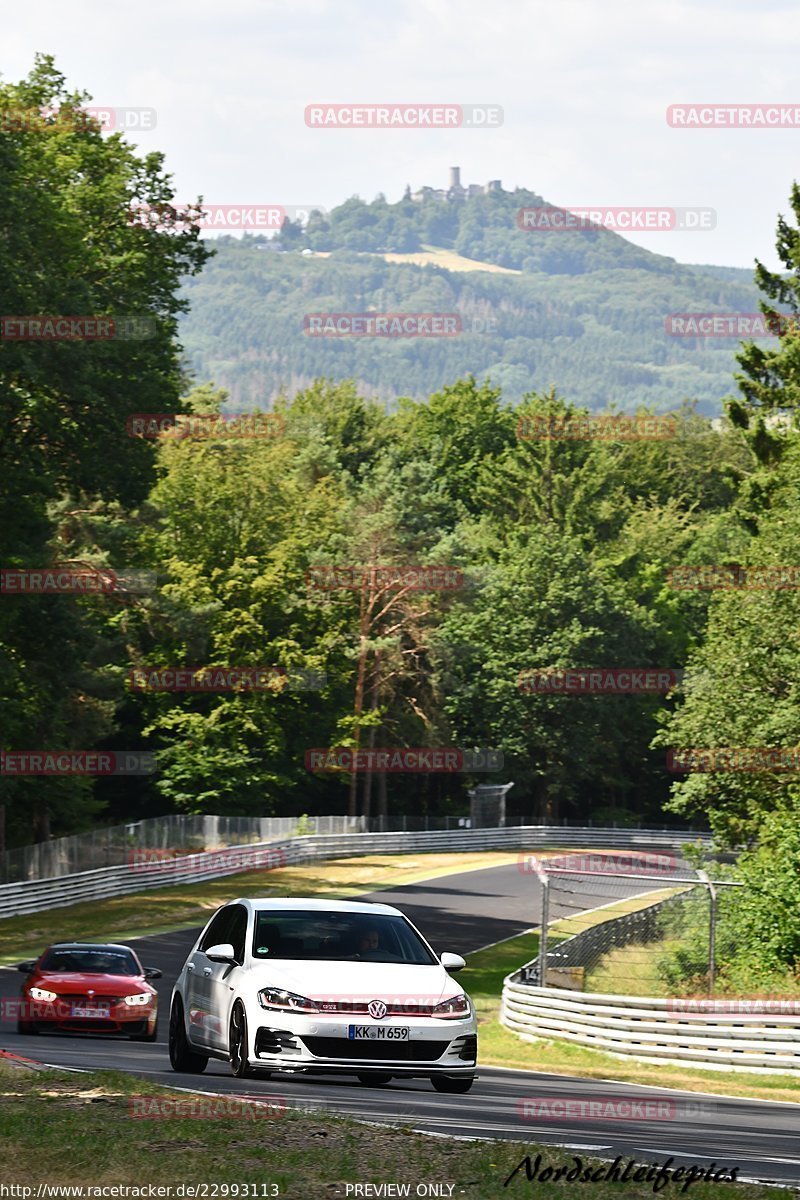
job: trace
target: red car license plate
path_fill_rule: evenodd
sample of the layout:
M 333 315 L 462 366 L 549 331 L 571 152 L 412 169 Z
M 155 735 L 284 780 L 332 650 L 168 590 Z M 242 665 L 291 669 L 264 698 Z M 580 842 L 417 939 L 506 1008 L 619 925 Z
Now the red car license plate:
M 71 1009 L 71 1017 L 76 1018 L 108 1018 L 110 1011 L 110 1006 L 106 1004 L 99 1004 L 92 1006 L 77 1004 L 72 1004 Z

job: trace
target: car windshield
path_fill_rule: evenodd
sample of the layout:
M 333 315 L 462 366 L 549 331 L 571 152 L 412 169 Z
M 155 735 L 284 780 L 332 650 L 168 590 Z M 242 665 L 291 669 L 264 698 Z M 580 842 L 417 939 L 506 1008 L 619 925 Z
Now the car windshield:
M 105 949 L 101 947 L 85 948 L 65 948 L 52 948 L 45 955 L 40 964 L 40 970 L 45 972 L 82 973 L 121 975 L 137 975 L 141 973 L 139 966 L 131 952 L 119 949 Z
M 343 960 L 402 963 L 412 965 L 430 965 L 438 962 L 411 925 L 402 917 L 336 911 L 264 910 L 256 914 L 253 954 L 256 959 L 318 960 L 323 961 Z

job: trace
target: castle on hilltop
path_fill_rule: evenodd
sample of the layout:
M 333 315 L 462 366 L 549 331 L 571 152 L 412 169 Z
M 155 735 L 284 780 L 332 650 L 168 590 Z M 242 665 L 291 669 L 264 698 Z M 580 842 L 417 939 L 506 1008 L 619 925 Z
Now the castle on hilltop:
M 503 191 L 500 180 L 493 180 L 484 185 L 476 184 L 462 185 L 460 179 L 460 167 L 450 167 L 450 183 L 448 189 L 434 189 L 426 185 L 412 193 L 408 185 L 403 198 L 418 203 L 428 200 L 434 200 L 456 202 L 475 196 L 499 192 Z

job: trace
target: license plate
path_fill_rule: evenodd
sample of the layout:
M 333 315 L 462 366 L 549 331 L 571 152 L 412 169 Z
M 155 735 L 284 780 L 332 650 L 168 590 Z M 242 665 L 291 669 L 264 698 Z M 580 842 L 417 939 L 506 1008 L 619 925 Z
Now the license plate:
M 91 1007 L 73 1004 L 71 1007 L 71 1016 L 74 1018 L 108 1018 L 110 1011 L 109 1005 L 99 1005 Z
M 378 1040 L 405 1041 L 409 1039 L 410 1027 L 349 1025 L 348 1036 L 350 1040 Z

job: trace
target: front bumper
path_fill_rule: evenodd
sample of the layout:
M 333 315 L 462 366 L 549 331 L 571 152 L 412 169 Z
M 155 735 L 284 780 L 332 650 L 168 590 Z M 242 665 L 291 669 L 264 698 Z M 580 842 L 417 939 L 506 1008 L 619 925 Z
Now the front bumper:
M 476 1021 L 472 1017 L 461 1020 L 429 1019 L 393 1017 L 379 1022 L 358 1014 L 337 1016 L 334 1020 L 260 1008 L 248 1014 L 249 1058 L 251 1067 L 274 1070 L 361 1074 L 371 1071 L 401 1076 L 444 1074 L 449 1075 L 473 1075 L 476 1067 L 477 1043 Z M 354 1039 L 349 1036 L 350 1026 L 375 1028 L 388 1032 L 394 1027 L 409 1027 L 409 1038 Z
M 72 1002 L 68 996 L 55 1002 L 35 1001 L 24 998 L 20 1004 L 20 1018 L 43 1031 L 118 1033 L 128 1035 L 139 1035 L 154 1031 L 157 1021 L 157 1004 L 154 1000 L 144 1005 L 129 1006 L 122 1002 L 112 1003 L 104 1015 L 76 1017 L 72 1015 Z

